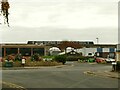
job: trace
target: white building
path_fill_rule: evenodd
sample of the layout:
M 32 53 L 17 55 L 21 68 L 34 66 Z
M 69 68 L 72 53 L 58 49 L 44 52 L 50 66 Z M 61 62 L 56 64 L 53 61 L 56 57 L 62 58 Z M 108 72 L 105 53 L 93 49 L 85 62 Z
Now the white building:
M 79 53 L 81 52 L 83 56 L 94 56 L 96 53 L 98 57 L 99 56 L 107 57 L 107 55 L 109 55 L 113 57 L 116 50 L 115 48 L 91 48 L 93 47 L 89 48 L 83 47 L 85 48 L 77 49 L 78 54 Z
M 56 47 L 53 47 L 49 49 L 50 56 L 51 55 L 57 55 L 62 51 L 60 49 Z

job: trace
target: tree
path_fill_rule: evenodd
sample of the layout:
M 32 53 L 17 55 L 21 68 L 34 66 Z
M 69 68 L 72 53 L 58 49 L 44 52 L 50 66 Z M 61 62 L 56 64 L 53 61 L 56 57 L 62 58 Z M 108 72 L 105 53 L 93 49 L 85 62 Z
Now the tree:
M 9 13 L 8 10 L 10 7 L 8 1 L 9 0 L 2 0 L 1 3 L 1 13 L 4 17 L 5 18 L 4 23 L 5 25 L 7 23 L 9 27 L 9 21 L 8 17 Z
M 58 62 L 62 62 L 64 65 L 66 63 L 66 59 L 67 59 L 65 55 L 57 55 L 59 56 L 55 56 L 54 59 Z
M 59 43 L 58 47 L 61 49 L 64 49 L 66 54 L 66 49 L 67 47 L 71 47 L 77 49 L 78 48 L 82 48 L 82 47 L 79 43 L 71 41 L 62 41 L 60 45 Z

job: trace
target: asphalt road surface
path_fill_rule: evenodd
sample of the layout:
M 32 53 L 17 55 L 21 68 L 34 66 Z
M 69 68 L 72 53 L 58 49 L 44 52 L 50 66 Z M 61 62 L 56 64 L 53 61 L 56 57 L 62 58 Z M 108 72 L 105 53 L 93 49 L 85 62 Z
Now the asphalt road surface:
M 118 86 L 118 79 L 114 78 L 99 76 L 84 74 L 85 71 L 93 70 L 94 71 L 98 71 L 98 70 L 102 72 L 103 71 L 107 70 L 111 70 L 111 65 L 97 64 L 82 63 L 72 62 L 67 62 L 67 66 L 61 67 L 48 67 L 36 69 L 28 69 L 10 70 L 3 70 L 2 75 L 2 80 L 5 82 L 13 83 L 14 84 L 19 85 L 26 88 L 117 88 Z

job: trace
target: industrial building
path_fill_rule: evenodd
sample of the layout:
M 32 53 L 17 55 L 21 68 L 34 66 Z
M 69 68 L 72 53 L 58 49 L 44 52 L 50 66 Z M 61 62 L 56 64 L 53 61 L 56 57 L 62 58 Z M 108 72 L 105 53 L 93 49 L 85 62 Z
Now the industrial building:
M 25 56 L 30 56 L 36 53 L 38 53 L 40 56 L 49 55 L 49 52 L 50 48 L 55 47 L 56 47 L 61 43 L 63 42 L 61 41 L 28 41 L 27 44 L 1 44 L 1 49 L 0 47 L 1 51 L 0 49 L 1 53 L 1 56 L 5 57 L 6 56 L 12 54 L 21 54 Z M 76 51 L 80 53 L 82 53 L 83 56 L 94 55 L 96 54 L 97 55 L 100 57 L 105 57 L 105 59 L 108 55 L 115 56 L 115 54 L 117 46 L 116 44 L 94 44 L 94 42 L 90 41 L 69 41 L 71 42 L 75 43 L 74 42 L 78 43 L 83 47 L 81 48 L 77 48 Z M 61 50 L 62 53 L 65 50 Z
M 30 45 L 24 44 L 4 44 L 3 46 L 2 44 L 1 52 L 3 53 L 0 55 L 4 57 L 11 54 L 22 54 L 24 56 L 30 56 L 36 53 L 38 53 L 38 54 L 43 56 L 44 54 L 45 56 L 45 47 L 43 46 Z

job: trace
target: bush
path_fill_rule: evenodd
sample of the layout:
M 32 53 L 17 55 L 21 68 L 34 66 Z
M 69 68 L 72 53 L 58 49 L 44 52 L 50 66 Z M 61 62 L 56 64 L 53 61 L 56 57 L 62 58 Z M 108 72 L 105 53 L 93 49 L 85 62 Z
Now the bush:
M 39 54 L 35 54 L 31 56 L 31 60 L 34 61 L 40 61 Z
M 6 58 L 6 60 L 10 61 L 11 60 L 15 60 L 14 56 L 12 55 L 8 55 Z
M 54 56 L 44 56 L 41 58 L 52 58 L 53 60 Z
M 78 61 L 79 57 L 77 56 L 67 56 L 66 59 L 66 61 Z
M 42 57 L 44 61 L 54 61 L 54 56 L 44 56 Z
M 15 60 L 21 61 L 22 59 L 22 55 L 21 54 L 17 54 L 15 57 Z
M 15 61 L 14 63 L 13 61 L 13 66 L 16 67 L 21 67 L 21 62 L 19 61 Z
M 93 58 L 91 57 L 86 56 L 82 56 L 78 59 L 83 60 L 88 60 L 89 58 Z
M 62 62 L 64 65 L 66 62 L 66 56 L 64 55 L 57 55 L 59 56 L 55 56 L 54 59 L 58 62 Z

